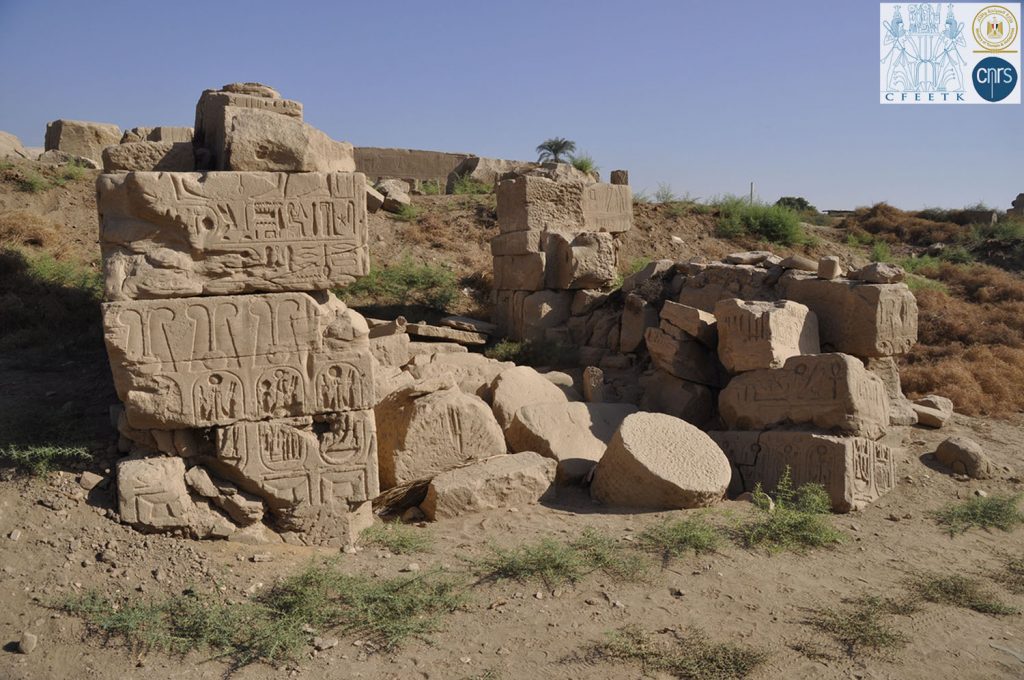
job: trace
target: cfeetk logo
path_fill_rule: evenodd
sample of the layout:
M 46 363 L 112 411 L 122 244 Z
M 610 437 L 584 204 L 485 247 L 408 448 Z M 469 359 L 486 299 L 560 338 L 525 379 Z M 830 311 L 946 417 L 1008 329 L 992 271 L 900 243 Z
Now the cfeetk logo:
M 1020 69 L 1020 3 L 991 5 L 980 3 L 882 3 L 880 14 L 880 102 L 887 104 L 1009 104 L 1021 102 Z

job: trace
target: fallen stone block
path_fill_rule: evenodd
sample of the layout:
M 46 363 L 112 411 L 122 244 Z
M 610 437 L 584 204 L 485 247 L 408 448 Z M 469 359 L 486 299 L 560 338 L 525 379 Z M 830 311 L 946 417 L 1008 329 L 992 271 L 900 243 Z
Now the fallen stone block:
M 724 382 L 724 370 L 715 355 L 703 345 L 673 325 L 663 321 L 659 327 L 649 328 L 645 331 L 645 343 L 655 367 L 677 378 L 719 388 Z
M 191 172 L 195 170 L 194 154 L 191 143 L 151 142 L 139 142 L 123 143 L 105 148 L 102 153 L 102 159 L 104 172 L 154 171 L 171 172 Z
M 493 412 L 503 431 L 507 431 L 512 424 L 516 414 L 521 407 L 535 403 L 564 403 L 568 401 L 563 391 L 534 369 L 527 366 L 516 366 L 500 373 L 495 379 L 491 387 Z
M 993 466 L 990 460 L 979 443 L 966 437 L 954 436 L 947 439 L 940 443 L 935 452 L 936 459 L 955 473 L 964 474 L 975 479 L 987 479 L 991 477 L 993 472 Z
M 716 350 L 718 345 L 718 338 L 717 321 L 714 314 L 689 306 L 666 300 L 663 304 L 660 314 L 661 321 L 666 321 L 689 335 L 710 349 Z
M 55 150 L 86 158 L 98 163 L 102 161 L 102 152 L 106 147 L 118 144 L 121 136 L 121 130 L 117 125 L 104 123 L 60 119 L 47 123 L 44 145 L 46 151 Z
M 271 111 L 231 108 L 227 109 L 228 126 L 225 135 L 225 170 L 273 172 L 356 172 L 352 144 L 331 139 L 327 134 L 295 117 L 283 116 Z
M 797 254 L 793 254 L 781 260 L 779 266 L 786 270 L 795 269 L 793 270 L 812 272 L 816 273 L 818 270 L 818 262 L 810 258 Z
M 617 276 L 617 255 L 612 233 L 592 233 L 584 232 L 571 237 L 563 234 L 549 234 L 547 238 L 546 259 L 546 281 L 549 288 L 564 290 L 601 288 L 610 284 Z
M 874 262 L 848 274 L 850 279 L 863 281 L 868 283 L 883 284 L 890 284 L 902 282 L 905 278 L 906 274 L 905 270 L 900 266 L 888 263 L 878 262 Z
M 810 432 L 765 431 L 719 431 L 708 433 L 723 449 L 736 470 L 737 477 L 734 481 L 738 490 L 753 491 L 759 482 L 766 491 L 774 490 L 788 467 L 794 488 L 810 482 L 824 485 L 831 499 L 833 511 L 842 512 L 864 508 L 896 487 L 895 449 L 868 439 L 856 437 L 839 437 Z
M 456 315 L 442 318 L 440 324 L 460 330 L 481 333 L 487 335 L 495 335 L 497 331 L 496 325 L 486 321 Z
M 644 340 L 646 331 L 659 326 L 659 315 L 655 306 L 647 302 L 643 297 L 630 293 L 626 298 L 621 317 L 620 338 L 618 347 L 619 351 L 626 353 L 636 351 Z
M 129 425 L 135 428 L 165 430 L 226 425 L 240 421 L 368 409 L 375 403 L 366 321 L 331 294 L 280 293 L 269 295 L 229 296 L 103 303 L 103 328 L 115 386 Z
M 385 198 L 381 193 L 367 183 L 366 190 L 366 205 L 368 213 L 375 213 L 382 208 Z
M 478 397 L 464 393 L 454 386 L 426 394 L 417 394 L 417 386 L 388 395 L 375 409 L 379 435 L 378 445 L 380 481 L 384 489 L 408 482 L 429 478 L 467 462 L 505 453 L 505 443 L 502 431 L 487 404 Z
M 224 86 L 221 90 L 205 90 L 197 103 L 193 140 L 194 146 L 206 155 L 206 162 L 202 167 L 217 170 L 227 170 L 227 134 L 230 129 L 233 115 L 241 110 L 253 110 L 273 113 L 285 118 L 302 119 L 302 104 L 296 101 L 284 99 L 272 88 L 260 84 L 235 83 Z
M 757 265 L 773 257 L 771 251 L 761 251 L 750 251 L 734 253 L 728 255 L 721 260 L 726 264 L 739 265 Z
M 628 404 L 567 402 L 545 403 L 537 402 L 519 408 L 506 434 L 506 440 L 512 452 L 533 451 L 558 462 L 558 480 L 560 484 L 580 483 L 602 457 L 613 435 L 627 416 L 638 411 L 635 406 Z
M 411 359 L 409 334 L 404 333 L 384 335 L 369 338 L 369 350 L 382 366 L 400 367 L 405 366 Z
M 501 455 L 437 475 L 431 480 L 425 499 L 419 506 L 429 520 L 435 520 L 456 517 L 475 512 L 498 508 L 517 507 L 535 503 L 547 493 L 555 475 L 555 461 L 533 452 L 523 452 L 518 454 Z
M 835 279 L 840 277 L 844 274 L 839 257 L 834 256 L 826 256 L 819 259 L 817 270 L 817 275 L 819 279 L 830 280 Z
M 805 306 L 791 301 L 765 302 L 732 299 L 719 301 L 715 307 L 718 335 L 717 355 L 727 370 L 733 373 L 739 373 L 750 370 L 781 367 L 791 356 L 820 353 L 818 324 L 816 315 Z
M 104 257 L 105 291 L 108 300 L 138 299 L 326 289 L 350 283 L 370 272 L 363 175 L 355 173 L 164 173 L 132 172 L 101 176 L 97 183 L 101 249 Z
M 467 345 L 482 345 L 487 343 L 487 336 L 481 333 L 442 326 L 434 326 L 423 323 L 410 323 L 405 327 L 408 334 L 416 337 L 445 340 Z
M 497 376 L 504 371 L 515 367 L 515 363 L 493 360 L 479 353 L 440 353 L 429 355 L 421 355 L 410 361 L 409 370 L 416 380 L 431 380 L 449 373 L 464 393 L 475 395 L 490 403 L 491 398 L 491 386 Z
M 731 474 L 728 459 L 716 443 L 706 434 L 687 422 L 664 414 L 637 413 L 627 417 L 613 436 L 594 473 L 591 491 L 593 498 L 607 505 L 665 510 L 708 506 L 720 501 L 729 483 Z
M 520 324 L 522 329 L 522 338 L 533 340 L 541 340 L 545 338 L 548 330 L 563 326 L 569 320 L 573 294 L 567 291 L 541 290 L 525 297 L 522 303 Z
M 761 369 L 747 372 L 734 377 L 719 395 L 719 410 L 722 418 L 731 430 L 759 430 L 788 425 L 808 425 L 876 439 L 886 433 L 889 417 L 889 400 L 882 380 L 868 371 L 858 359 L 844 354 L 823 354 L 791 357 L 780 369 Z
M 640 406 L 643 411 L 662 413 L 681 419 L 702 428 L 708 424 L 717 412 L 716 397 L 710 388 L 703 384 L 681 379 L 660 370 L 656 370 L 648 376 L 641 376 L 639 383 L 642 389 Z

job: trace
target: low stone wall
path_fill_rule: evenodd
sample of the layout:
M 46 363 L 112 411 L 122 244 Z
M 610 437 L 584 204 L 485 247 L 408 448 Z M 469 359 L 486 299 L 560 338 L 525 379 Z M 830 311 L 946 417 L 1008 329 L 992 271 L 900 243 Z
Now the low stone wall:
M 451 172 L 472 154 L 397 148 L 355 147 L 356 170 L 363 173 L 372 181 L 389 178 L 411 180 L 415 183 L 425 181 L 437 181 L 443 184 Z

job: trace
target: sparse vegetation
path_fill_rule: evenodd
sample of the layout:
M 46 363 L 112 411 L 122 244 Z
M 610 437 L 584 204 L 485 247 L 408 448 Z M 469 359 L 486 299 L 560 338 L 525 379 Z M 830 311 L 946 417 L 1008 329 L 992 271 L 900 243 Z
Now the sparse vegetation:
M 472 178 L 466 174 L 457 178 L 452 187 L 452 193 L 456 195 L 476 195 L 489 194 L 493 192 L 493 186 Z
M 526 365 L 536 367 L 551 367 L 568 365 L 574 361 L 579 349 L 551 340 L 543 339 L 519 341 L 502 340 L 488 348 L 484 352 L 487 357 L 501 361 L 510 361 L 520 365 Z
M 1004 586 L 1006 589 L 1015 594 L 1024 595 L 1024 558 L 1020 557 L 1006 557 L 1003 564 L 1000 569 L 993 574 L 992 578 Z
M 607 660 L 639 664 L 644 675 L 657 672 L 667 673 L 675 677 L 690 680 L 738 680 L 747 677 L 764 662 L 767 656 L 762 650 L 739 644 L 714 642 L 701 630 L 694 628 L 681 632 L 675 632 L 672 643 L 660 642 L 638 626 L 627 626 L 610 634 L 607 641 L 594 646 L 588 655 L 591 660 Z
M 57 607 L 86 620 L 92 630 L 109 638 L 121 638 L 134 648 L 184 653 L 195 650 L 211 650 L 230 659 L 235 668 L 259 661 L 270 663 L 294 661 L 313 635 L 308 630 L 322 632 L 336 629 L 365 639 L 364 650 L 390 650 L 410 637 L 423 637 L 436 630 L 443 616 L 457 608 L 464 600 L 455 583 L 438 572 L 410 578 L 376 579 L 343 573 L 332 564 L 314 565 L 247 602 L 231 603 L 215 592 L 201 594 L 192 590 L 166 599 L 137 602 L 129 600 L 112 601 L 94 592 L 64 600 Z
M 759 515 L 739 527 L 738 535 L 742 543 L 748 547 L 764 547 L 770 551 L 787 550 L 800 550 L 837 544 L 842 540 L 843 534 L 833 527 L 827 519 L 830 509 L 830 500 L 825 488 L 818 484 L 805 484 L 793 489 L 789 468 L 787 467 L 774 492 L 774 506 L 770 497 L 757 485 L 754 492 L 754 503 Z
M 423 195 L 438 195 L 444 193 L 444 187 L 438 180 L 428 180 L 421 183 L 420 190 Z
M 391 217 L 396 220 L 404 222 L 412 222 L 418 219 L 421 213 L 420 209 L 415 204 L 409 203 L 411 204 L 402 205 L 398 213 L 392 213 Z
M 582 154 L 573 155 L 571 161 L 572 166 L 581 172 L 589 174 L 601 170 L 595 162 L 592 156 L 583 152 Z
M 444 311 L 458 298 L 459 292 L 457 279 L 453 271 L 443 266 L 416 263 L 409 258 L 404 258 L 395 264 L 371 269 L 369 275 L 335 292 L 350 304 L 407 305 L 418 304 Z
M 802 243 L 808 238 L 800 224 L 799 216 L 792 210 L 782 206 L 753 203 L 738 197 L 727 197 L 720 200 L 717 205 L 719 221 L 717 229 L 719 236 L 726 238 L 737 238 L 745 235 L 752 236 L 782 245 L 790 245 Z
M 536 151 L 538 154 L 538 162 L 553 162 L 557 163 L 562 162 L 564 156 L 571 156 L 576 150 L 576 145 L 574 141 L 565 138 L 555 137 L 546 140 L 536 147 Z
M 575 584 L 592 572 L 599 571 L 611 578 L 625 581 L 638 580 L 644 572 L 643 564 L 635 554 L 629 554 L 613 540 L 588 528 L 577 540 L 567 543 L 548 538 L 510 550 L 493 547 L 492 554 L 479 562 L 478 567 L 486 580 L 510 579 L 525 582 L 534 581 L 542 583 L 549 589 L 565 584 Z
M 696 555 L 715 551 L 721 542 L 722 536 L 719 530 L 708 522 L 704 517 L 699 516 L 675 521 L 667 521 L 647 527 L 638 537 L 638 546 L 642 549 L 660 556 L 664 563 L 693 551 Z
M 87 174 L 87 168 L 73 161 L 64 164 L 52 166 L 32 164 L 28 165 L 15 165 L 11 163 L 3 163 L 0 167 L 2 179 L 13 183 L 19 191 L 30 193 L 40 193 L 83 179 Z
M 963 533 L 974 527 L 988 530 L 994 528 L 1009 531 L 1024 522 L 1024 515 L 1018 506 L 1023 494 L 1013 495 L 993 495 L 985 497 L 973 497 L 968 500 L 948 505 L 933 514 L 939 524 L 945 526 L 951 536 Z
M 671 186 L 666 183 L 659 183 L 654 195 L 654 200 L 656 203 L 665 204 L 671 203 L 677 201 L 678 199 Z
M 909 581 L 909 586 L 916 595 L 927 602 L 954 606 L 992 615 L 1011 615 L 1021 612 L 1018 608 L 1001 602 L 992 592 L 976 579 L 957 574 L 930 574 L 926 573 L 912 576 Z
M 909 638 L 892 624 L 893 616 L 911 614 L 916 606 L 910 601 L 899 601 L 873 596 L 865 596 L 847 602 L 841 607 L 814 610 L 807 621 L 810 625 L 834 639 L 843 649 L 848 656 L 854 657 L 863 654 L 886 654 L 902 648 L 909 642 Z
M 361 538 L 369 544 L 384 548 L 395 554 L 410 554 L 429 551 L 433 543 L 431 534 L 427 530 L 403 524 L 399 520 L 375 524 L 362 532 Z
M 872 262 L 891 262 L 893 258 L 891 247 L 884 241 L 876 241 L 871 247 L 869 258 Z

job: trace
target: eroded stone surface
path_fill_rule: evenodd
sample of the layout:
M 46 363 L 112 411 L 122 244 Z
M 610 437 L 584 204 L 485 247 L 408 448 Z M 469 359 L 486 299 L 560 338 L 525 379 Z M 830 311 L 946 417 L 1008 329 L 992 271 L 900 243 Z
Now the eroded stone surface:
M 689 423 L 665 414 L 637 413 L 627 417 L 613 437 L 595 470 L 591 490 L 592 497 L 604 503 L 617 506 L 662 509 L 704 507 L 715 503 L 723 497 L 731 476 L 728 459 L 719 447 L 708 435 Z
M 718 356 L 727 370 L 736 373 L 757 369 L 781 367 L 790 356 L 820 353 L 818 324 L 816 315 L 805 306 L 791 301 L 765 302 L 731 299 L 719 301 L 715 307 L 718 335 Z
M 501 455 L 464 467 L 439 474 L 431 481 L 426 497 L 419 507 L 430 520 L 455 517 L 488 509 L 523 506 L 537 502 L 548 490 L 555 474 L 555 462 L 534 452 L 523 452 L 518 454 Z
M 365 409 L 373 407 L 373 383 L 365 320 L 330 294 L 283 293 L 268 295 L 232 296 L 104 303 L 103 312 L 105 340 L 118 396 L 125 405 L 127 421 L 134 428 L 168 429 L 225 425 L 240 421 Z
M 527 366 L 517 366 L 502 372 L 496 377 L 492 386 L 492 405 L 495 417 L 503 430 L 507 430 L 521 407 L 535 403 L 564 403 L 568 400 L 563 391 L 534 369 Z
M 121 136 L 121 130 L 117 125 L 105 123 L 60 119 L 47 123 L 44 145 L 46 151 L 55 150 L 90 159 L 97 162 L 101 161 L 103 148 L 118 144 Z
M 858 359 L 844 354 L 823 354 L 791 357 L 782 368 L 750 371 L 734 377 L 719 395 L 720 416 L 730 428 L 740 430 L 759 430 L 780 425 L 804 424 L 877 439 L 886 432 L 889 418 L 889 401 L 884 384 L 878 377 L 868 371 Z
M 102 152 L 103 172 L 154 171 L 177 172 L 191 172 L 195 170 L 193 148 L 191 142 L 162 142 L 140 141 L 108 146 Z
M 364 177 L 357 173 L 134 173 L 101 176 L 97 184 L 107 299 L 115 300 L 276 291 L 320 290 L 352 282 L 369 271 Z
M 806 483 L 823 484 L 831 499 L 833 509 L 840 512 L 863 508 L 896 487 L 895 449 L 869 439 L 857 437 L 837 437 L 813 432 L 757 431 L 710 432 L 711 437 L 720 445 L 737 471 L 737 490 L 752 491 L 759 481 L 766 490 L 774 490 L 788 466 L 794 488 Z
M 327 134 L 294 117 L 282 116 L 270 111 L 229 108 L 228 127 L 225 136 L 225 170 L 279 172 L 354 172 L 356 169 L 352 144 L 331 139 Z
M 546 260 L 546 281 L 548 287 L 563 290 L 587 288 L 600 288 L 612 283 L 617 273 L 617 261 L 615 244 L 612 234 L 584 232 L 572 237 L 560 234 L 552 234 L 547 237 Z
M 992 476 L 993 466 L 980 444 L 970 438 L 955 436 L 947 439 L 940 443 L 935 452 L 936 459 L 955 473 L 964 474 L 975 479 L 986 479 Z
M 497 187 L 499 226 L 503 234 L 518 231 L 546 231 L 571 233 L 588 232 L 604 232 L 617 233 L 632 228 L 632 195 L 628 185 L 588 184 L 581 182 L 561 182 L 541 177 L 524 175 L 500 181 Z
M 710 349 L 716 349 L 718 344 L 718 338 L 717 321 L 714 314 L 689 306 L 666 300 L 663 304 L 660 314 L 661 320 L 669 323 L 683 331 Z
M 226 138 L 234 115 L 239 109 L 263 111 L 298 120 L 302 120 L 302 104 L 296 101 L 283 99 L 271 88 L 265 86 L 240 88 L 235 84 L 230 84 L 219 90 L 205 90 L 197 103 L 193 142 L 197 148 L 204 149 L 208 157 L 208 168 L 218 170 L 227 170 Z

